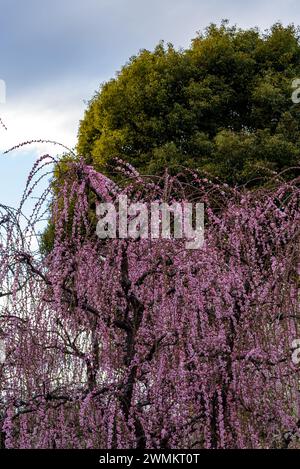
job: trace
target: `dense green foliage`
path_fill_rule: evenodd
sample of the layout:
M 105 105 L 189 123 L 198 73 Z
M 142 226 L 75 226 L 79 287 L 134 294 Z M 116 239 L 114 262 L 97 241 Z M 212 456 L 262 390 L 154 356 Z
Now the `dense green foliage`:
M 221 26 L 212 25 L 192 40 L 190 49 L 176 51 L 172 45 L 160 43 L 153 52 L 143 50 L 126 64 L 114 79 L 102 85 L 99 91 L 90 102 L 79 130 L 78 151 L 97 169 L 112 174 L 113 167 L 110 163 L 113 156 L 118 156 L 131 163 L 143 173 L 158 174 L 166 167 L 176 172 L 182 166 L 203 169 L 231 183 L 241 183 L 268 173 L 264 168 L 279 170 L 292 166 L 299 160 L 300 149 L 299 128 L 299 107 L 291 102 L 292 80 L 300 76 L 300 55 L 299 30 L 292 26 L 286 27 L 276 23 L 268 32 L 262 34 L 258 29 L 240 30 L 223 22 Z

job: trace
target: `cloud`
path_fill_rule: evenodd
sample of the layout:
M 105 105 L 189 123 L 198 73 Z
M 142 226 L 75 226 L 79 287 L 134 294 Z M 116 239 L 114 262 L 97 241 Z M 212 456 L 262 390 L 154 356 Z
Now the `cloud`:
M 7 132 L 0 128 L 0 151 L 25 140 L 43 138 L 57 140 L 71 147 L 75 146 L 79 121 L 82 117 L 86 106 L 85 101 L 90 99 L 101 82 L 110 78 L 128 59 L 142 48 L 153 49 L 160 39 L 173 42 L 176 47 L 186 47 L 197 31 L 202 29 L 212 22 L 218 22 L 223 18 L 228 18 L 239 26 L 246 27 L 257 25 L 265 29 L 280 18 L 285 24 L 292 22 L 300 23 L 300 12 L 297 0 L 254 0 L 250 3 L 235 0 L 153 0 L 59 0 L 44 3 L 39 0 L 0 0 L 0 79 L 5 80 L 7 89 L 7 101 L 5 105 L 0 103 L 0 115 L 9 128 Z M 58 148 L 33 146 L 30 151 L 16 152 L 0 162 L 1 183 L 0 188 L 0 201 L 12 194 L 14 184 L 16 192 L 26 177 L 28 165 L 42 150 L 56 154 Z M 26 164 L 19 154 L 26 155 Z M 3 180 L 13 176 L 13 181 Z
M 264 29 L 280 18 L 286 23 L 293 21 L 300 22 L 300 13 L 297 0 L 254 0 L 250 2 L 243 2 L 236 0 L 162 0 L 72 0 L 53 0 L 46 5 L 39 0 L 28 0 L 24 3 L 17 0 L 0 0 L 0 28 L 1 32 L 0 51 L 0 78 L 5 79 L 10 86 L 12 92 L 48 82 L 56 81 L 67 75 L 79 76 L 102 75 L 117 69 L 133 54 L 141 48 L 153 48 L 160 39 L 172 42 L 177 46 L 186 46 L 197 30 L 202 29 L 211 22 L 218 22 L 223 18 L 229 18 L 232 22 L 244 27 L 259 25 Z
M 20 93 L 13 99 L 8 99 L 6 104 L 0 104 L 0 115 L 7 127 L 7 131 L 0 127 L 0 202 L 12 206 L 17 206 L 20 201 L 27 177 L 33 164 L 38 157 L 45 153 L 56 156 L 64 151 L 60 147 L 47 144 L 34 144 L 15 150 L 7 155 L 3 155 L 4 151 L 25 141 L 36 139 L 44 139 L 57 141 L 71 148 L 76 145 L 76 141 L 79 121 L 83 115 L 87 100 L 91 97 L 98 85 L 98 80 L 71 80 L 67 78 L 59 82 L 33 89 L 24 94 Z
M 76 142 L 77 127 L 79 120 L 82 116 L 85 106 L 83 99 L 79 94 L 83 91 L 82 88 L 74 87 L 64 87 L 63 82 L 52 87 L 40 88 L 36 90 L 31 90 L 30 94 L 20 95 L 16 99 L 7 100 L 6 104 L 1 106 L 1 116 L 8 130 L 5 132 L 1 130 L 0 145 L 1 151 L 15 145 L 19 142 L 34 139 L 47 139 L 56 140 L 69 146 L 74 146 Z M 90 89 L 87 85 L 86 89 Z

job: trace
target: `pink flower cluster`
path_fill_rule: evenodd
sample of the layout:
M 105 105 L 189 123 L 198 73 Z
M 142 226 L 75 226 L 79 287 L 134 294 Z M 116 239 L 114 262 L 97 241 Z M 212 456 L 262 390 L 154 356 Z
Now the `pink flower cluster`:
M 271 189 L 253 192 L 234 189 L 189 174 L 189 179 L 165 177 L 156 182 L 143 180 L 140 176 L 123 191 L 144 201 L 174 199 L 178 195 L 205 203 L 205 244 L 201 250 L 185 250 L 182 240 L 99 240 L 95 233 L 95 218 L 91 210 L 91 200 L 113 200 L 121 190 L 105 177 L 81 162 L 74 164 L 73 177 L 62 186 L 54 204 L 55 240 L 53 251 L 45 260 L 35 256 L 28 245 L 21 242 L 19 232 L 11 221 L 4 221 L 7 235 L 2 235 L 0 251 L 1 260 L 0 275 L 3 293 L 0 323 L 7 346 L 6 360 L 1 366 L 0 399 L 0 419 L 6 447 L 21 448 L 256 448 L 287 447 L 299 434 L 300 411 L 298 407 L 299 371 L 291 359 L 291 343 L 299 332 L 299 301 L 298 290 L 300 202 L 299 181 L 285 182 Z

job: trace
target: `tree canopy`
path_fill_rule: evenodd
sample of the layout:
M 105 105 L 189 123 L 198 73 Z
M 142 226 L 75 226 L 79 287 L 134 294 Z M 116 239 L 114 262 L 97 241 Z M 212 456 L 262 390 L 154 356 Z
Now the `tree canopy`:
M 177 50 L 170 44 L 159 43 L 154 51 L 142 50 L 128 62 L 114 78 L 102 85 L 89 104 L 79 128 L 78 150 L 88 163 L 107 174 L 113 175 L 112 157 L 121 157 L 145 174 L 158 174 L 166 167 L 175 174 L 182 166 L 204 170 L 231 183 L 242 183 L 257 177 L 264 177 L 272 170 L 280 170 L 295 165 L 299 159 L 300 150 L 299 127 L 299 107 L 292 102 L 292 81 L 300 75 L 300 55 L 299 30 L 292 25 L 285 27 L 278 23 L 264 33 L 256 29 L 243 30 L 231 26 L 225 21 L 219 26 L 212 24 L 202 33 L 198 33 L 187 49 Z
M 299 448 L 299 414 L 297 410 L 299 391 L 299 340 L 299 294 L 297 270 L 299 266 L 300 179 L 282 182 L 274 189 L 249 190 L 211 182 L 195 177 L 193 188 L 205 205 L 207 220 L 204 246 L 200 249 L 185 249 L 185 239 L 98 239 L 89 212 L 89 195 L 92 190 L 98 201 L 117 201 L 122 194 L 146 204 L 165 201 L 173 186 L 183 193 L 190 190 L 190 182 L 185 188 L 181 180 L 166 177 L 163 187 L 132 174 L 131 184 L 121 189 L 91 167 L 81 163 L 71 163 L 68 176 L 60 187 L 53 207 L 55 242 L 50 255 L 42 259 L 35 250 L 36 224 L 44 212 L 44 197 L 40 198 L 26 226 L 20 224 L 19 212 L 0 205 L 0 252 L 1 306 L 0 325 L 6 348 L 6 358 L 1 365 L 0 396 L 0 416 L 1 446 L 7 448 L 181 449 L 228 448 Z M 23 199 L 25 203 L 37 191 L 41 174 L 47 170 L 48 155 L 42 157 L 30 173 Z M 211 194 L 220 201 L 219 213 L 213 211 Z

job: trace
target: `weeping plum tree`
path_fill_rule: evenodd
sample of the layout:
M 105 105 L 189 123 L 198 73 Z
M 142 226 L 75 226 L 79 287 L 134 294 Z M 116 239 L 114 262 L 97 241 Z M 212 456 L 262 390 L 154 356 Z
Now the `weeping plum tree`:
M 16 211 L 1 207 L 0 279 L 1 283 L 1 336 L 6 346 L 6 358 L 0 367 L 2 445 L 11 448 L 248 448 L 292 447 L 298 444 L 300 411 L 299 390 L 299 370 L 291 358 L 291 343 L 299 332 L 297 269 L 299 246 L 299 179 L 287 182 L 277 178 L 271 188 L 252 192 L 230 188 L 226 185 L 201 179 L 196 173 L 190 174 L 185 185 L 183 176 L 152 179 L 142 177 L 130 166 L 120 164 L 132 181 L 123 189 L 81 161 L 72 163 L 53 207 L 55 234 L 53 251 L 43 259 L 36 253 L 35 226 L 42 214 L 47 190 L 37 202 L 32 217 L 24 224 L 21 215 L 22 205 L 32 193 L 51 160 L 46 155 L 37 162 L 30 175 L 20 209 Z M 205 243 L 202 249 L 186 250 L 182 240 L 151 239 L 128 239 L 100 240 L 95 233 L 95 220 L 91 215 L 91 196 L 97 201 L 114 201 L 122 193 L 134 200 L 148 202 L 180 198 L 205 202 Z

